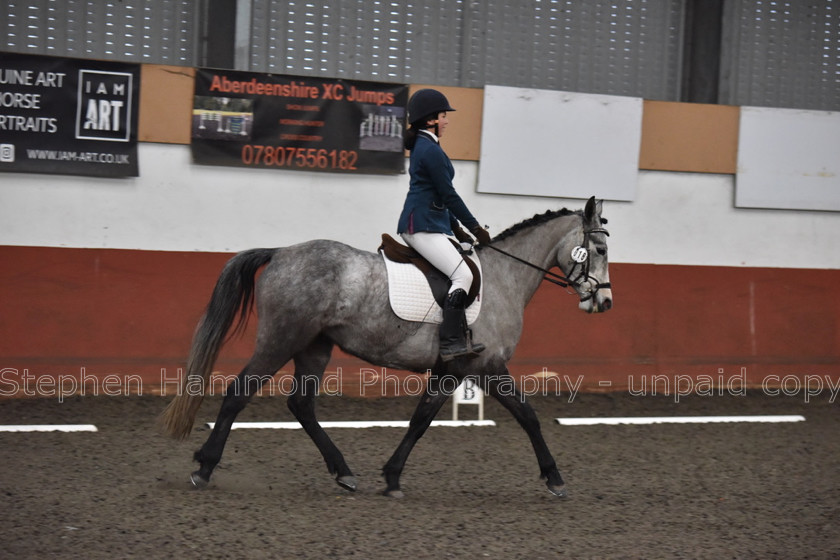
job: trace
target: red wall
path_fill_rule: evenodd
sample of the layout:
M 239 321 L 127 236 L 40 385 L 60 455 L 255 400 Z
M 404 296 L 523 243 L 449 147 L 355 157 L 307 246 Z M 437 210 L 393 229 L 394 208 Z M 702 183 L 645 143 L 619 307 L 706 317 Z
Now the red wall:
M 577 309 L 577 298 L 550 284 L 543 285 L 526 311 L 525 331 L 510 368 L 518 376 L 546 371 L 558 373 L 588 390 L 640 390 L 647 375 L 647 390 L 711 378 L 726 381 L 743 376 L 749 386 L 772 386 L 816 376 L 840 381 L 840 270 L 813 270 L 613 264 L 610 269 L 616 307 L 604 315 L 587 315 Z M 157 392 L 162 381 L 172 380 L 184 363 L 194 327 L 205 306 L 219 272 L 230 254 L 18 247 L 0 246 L 0 326 L 0 397 L 14 392 L 47 396 L 71 392 L 74 380 L 84 377 L 86 394 L 116 394 L 121 379 L 130 391 Z M 358 394 L 360 378 L 382 370 L 337 352 L 327 372 L 342 368 L 342 393 Z M 251 352 L 253 323 L 244 337 L 227 345 L 215 369 L 235 375 Z M 96 390 L 94 378 L 107 378 L 109 386 Z M 171 395 L 175 386 L 173 382 L 165 388 Z

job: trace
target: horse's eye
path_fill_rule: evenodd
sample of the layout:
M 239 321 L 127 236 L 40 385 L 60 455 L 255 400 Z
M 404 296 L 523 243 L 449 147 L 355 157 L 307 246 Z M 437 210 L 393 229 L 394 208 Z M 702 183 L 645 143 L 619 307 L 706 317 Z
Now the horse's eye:
M 596 249 L 596 250 L 599 255 L 606 255 L 606 249 L 602 247 L 600 247 Z

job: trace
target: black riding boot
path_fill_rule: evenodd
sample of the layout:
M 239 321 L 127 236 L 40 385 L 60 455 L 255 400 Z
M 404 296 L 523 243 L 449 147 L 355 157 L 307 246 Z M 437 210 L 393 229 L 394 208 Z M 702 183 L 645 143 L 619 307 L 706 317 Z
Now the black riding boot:
M 470 332 L 467 328 L 465 309 L 466 292 L 462 289 L 457 289 L 447 296 L 443 310 L 443 321 L 440 328 L 440 345 L 439 352 L 442 360 L 446 362 L 459 357 L 475 357 L 486 348 L 483 344 L 471 342 Z

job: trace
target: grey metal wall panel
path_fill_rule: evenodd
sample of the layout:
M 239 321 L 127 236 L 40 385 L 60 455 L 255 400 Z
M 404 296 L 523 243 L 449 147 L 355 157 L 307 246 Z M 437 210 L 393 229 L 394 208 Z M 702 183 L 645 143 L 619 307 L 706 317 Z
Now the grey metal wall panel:
M 459 72 L 461 1 L 418 2 L 354 0 L 297 1 L 255 0 L 252 5 L 251 51 L 249 69 L 255 71 L 377 80 L 379 81 L 453 83 Z
M 727 104 L 829 110 L 840 110 L 840 0 L 729 0 L 725 5 L 724 19 L 721 91 L 720 101 Z
M 13 52 L 84 58 L 109 59 L 125 61 L 179 65 L 194 65 L 196 46 L 196 0 L 33 0 L 25 1 L 9 0 L 0 15 L 0 29 L 7 39 L 1 49 Z
M 491 84 L 646 97 L 650 99 L 678 99 L 682 58 L 684 0 L 617 0 L 610 2 L 586 2 L 579 0 L 509 2 L 508 1 L 471 2 L 471 25 L 475 26 L 472 37 L 483 37 L 480 41 L 474 40 L 467 64 L 469 71 L 463 85 L 475 87 Z
M 521 2 L 498 0 L 406 0 L 402 1 L 352 0 L 252 0 L 252 38 L 249 69 L 256 71 L 479 87 L 490 84 L 639 96 L 654 99 L 679 99 L 684 0 L 618 0 L 611 2 L 587 2 L 580 0 L 532 0 Z
M 684 38 L 685 0 L 299 0 L 236 0 L 250 17 L 237 42 L 244 54 L 237 54 L 237 67 L 257 71 L 402 82 L 481 87 L 487 84 L 644 97 L 648 99 L 679 100 Z M 725 0 L 720 102 L 729 104 L 840 110 L 840 0 Z M 0 31 L 6 39 L 0 49 L 15 52 L 198 66 L 199 8 L 207 0 L 8 0 L 0 8 Z M 202 32 L 212 41 L 213 28 Z

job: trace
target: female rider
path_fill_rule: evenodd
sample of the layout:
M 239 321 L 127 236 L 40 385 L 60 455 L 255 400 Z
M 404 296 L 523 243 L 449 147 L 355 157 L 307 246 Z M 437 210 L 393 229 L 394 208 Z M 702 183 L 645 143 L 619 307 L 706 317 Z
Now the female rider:
M 412 95 L 408 103 L 409 128 L 406 134 L 405 146 L 410 152 L 410 186 L 398 224 L 398 232 L 407 243 L 452 281 L 443 310 L 443 321 L 440 328 L 440 357 L 444 362 L 460 357 L 474 357 L 484 349 L 484 345 L 468 342 L 465 312 L 465 301 L 474 276 L 451 240 L 453 235 L 460 241 L 471 242 L 472 238 L 458 225 L 459 221 L 468 228 L 481 244 L 490 244 L 490 235 L 473 216 L 453 187 L 454 168 L 450 160 L 439 145 L 439 139 L 444 133 L 449 123 L 446 112 L 455 111 L 441 92 L 433 89 L 420 89 Z

